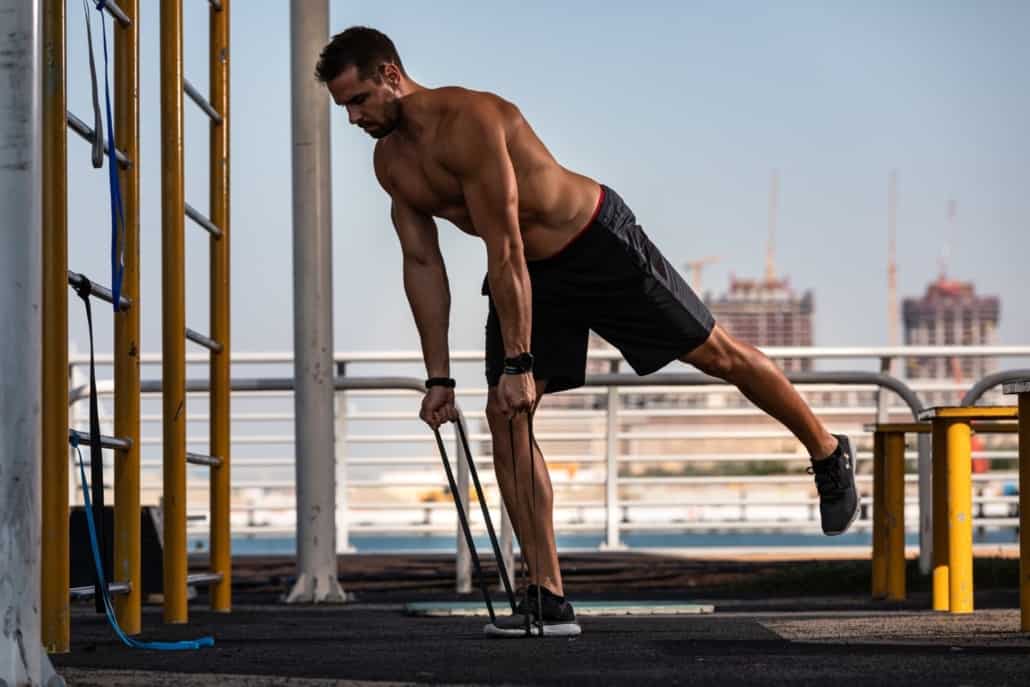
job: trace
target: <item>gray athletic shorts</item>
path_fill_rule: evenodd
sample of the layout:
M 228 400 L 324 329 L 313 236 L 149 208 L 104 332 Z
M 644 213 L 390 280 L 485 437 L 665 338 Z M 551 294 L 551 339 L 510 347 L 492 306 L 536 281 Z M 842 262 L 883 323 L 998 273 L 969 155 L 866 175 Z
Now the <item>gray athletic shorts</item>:
M 532 286 L 532 349 L 535 378 L 549 380 L 546 392 L 556 392 L 579 387 L 584 383 L 589 329 L 617 347 L 638 375 L 647 375 L 688 353 L 706 341 L 715 323 L 711 313 L 643 232 L 631 210 L 613 190 L 603 186 L 594 219 L 561 252 L 547 259 L 527 262 Z M 491 297 L 486 329 L 486 375 L 489 386 L 498 384 L 503 369 L 504 349 L 497 312 Z M 484 279 L 483 294 L 489 296 L 488 282 Z

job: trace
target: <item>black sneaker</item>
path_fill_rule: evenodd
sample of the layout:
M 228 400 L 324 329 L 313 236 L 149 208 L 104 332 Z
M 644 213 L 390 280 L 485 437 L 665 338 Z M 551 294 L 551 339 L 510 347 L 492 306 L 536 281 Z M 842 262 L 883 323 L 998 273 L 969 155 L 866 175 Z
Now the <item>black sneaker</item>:
M 834 435 L 838 442 L 838 446 L 831 456 L 823 460 L 812 460 L 812 467 L 808 468 L 808 472 L 814 475 L 820 499 L 820 509 L 822 529 L 825 535 L 840 535 L 847 531 L 859 514 L 859 502 L 855 488 L 854 473 L 854 457 L 849 438 L 844 435 Z
M 563 597 L 559 597 L 545 588 L 539 588 L 540 603 L 538 606 L 538 590 L 536 585 L 530 585 L 517 606 L 515 614 L 507 617 L 498 617 L 494 622 L 485 626 L 484 631 L 487 636 L 496 637 L 553 636 L 571 637 L 581 634 L 581 628 L 576 621 L 572 605 Z M 543 609 L 542 615 L 538 610 L 540 605 Z M 527 629 L 527 612 L 530 616 Z

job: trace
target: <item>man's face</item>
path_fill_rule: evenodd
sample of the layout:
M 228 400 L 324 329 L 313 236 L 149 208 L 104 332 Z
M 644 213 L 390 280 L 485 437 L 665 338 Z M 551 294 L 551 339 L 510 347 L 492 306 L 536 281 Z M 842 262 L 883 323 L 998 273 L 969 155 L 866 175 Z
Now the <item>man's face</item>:
M 399 72 L 394 65 L 388 64 L 380 68 L 379 79 L 361 79 L 356 67 L 350 66 L 326 85 L 336 104 L 346 109 L 350 123 L 360 127 L 373 138 L 379 139 L 385 137 L 395 129 L 399 120 L 399 94 L 397 88 Z

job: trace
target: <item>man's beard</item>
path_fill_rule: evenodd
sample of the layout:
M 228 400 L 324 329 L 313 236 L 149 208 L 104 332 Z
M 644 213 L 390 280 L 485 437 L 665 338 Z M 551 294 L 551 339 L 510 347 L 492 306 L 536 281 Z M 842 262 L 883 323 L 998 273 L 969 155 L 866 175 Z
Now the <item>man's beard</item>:
M 394 131 L 397 126 L 397 121 L 396 120 L 385 123 L 381 126 L 370 129 L 366 129 L 366 132 L 375 139 L 382 139 Z

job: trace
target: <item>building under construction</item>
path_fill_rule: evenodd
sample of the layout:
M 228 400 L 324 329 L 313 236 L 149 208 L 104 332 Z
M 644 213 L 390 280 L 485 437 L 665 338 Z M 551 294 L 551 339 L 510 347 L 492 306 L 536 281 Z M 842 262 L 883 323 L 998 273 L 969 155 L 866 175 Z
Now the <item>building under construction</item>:
M 910 345 L 997 345 L 997 329 L 1000 311 L 1000 302 L 998 296 L 977 296 L 974 283 L 949 279 L 943 274 L 928 286 L 923 298 L 908 298 L 903 301 L 903 317 L 905 344 Z M 907 376 L 911 379 L 936 379 L 960 381 L 979 379 L 995 370 L 996 362 L 993 358 L 979 357 L 963 357 L 950 360 L 938 358 L 914 358 L 907 361 Z
M 729 291 L 716 299 L 710 299 L 707 304 L 719 324 L 735 337 L 757 346 L 811 346 L 813 342 L 814 297 L 810 290 L 798 294 L 794 292 L 786 278 L 744 279 L 731 278 Z M 811 369 L 811 359 L 788 358 L 777 360 L 785 371 L 806 371 Z

